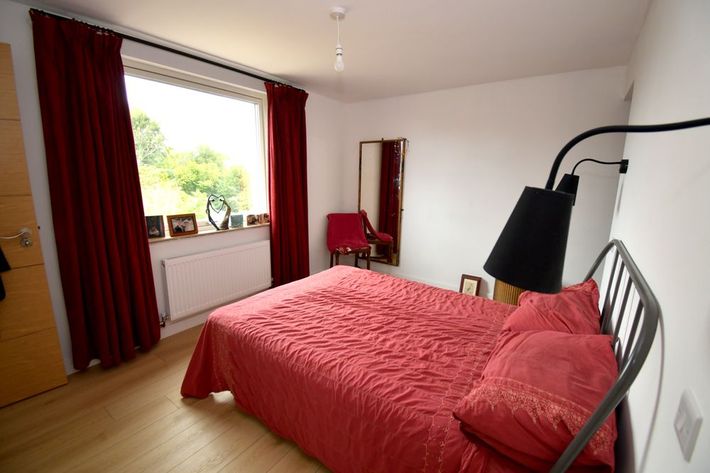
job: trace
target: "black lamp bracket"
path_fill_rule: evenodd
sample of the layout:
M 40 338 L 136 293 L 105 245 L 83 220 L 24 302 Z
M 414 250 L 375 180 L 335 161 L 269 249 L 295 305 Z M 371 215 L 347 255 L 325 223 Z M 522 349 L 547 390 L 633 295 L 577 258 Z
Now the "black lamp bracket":
M 568 142 L 559 152 L 552 166 L 548 180 L 545 188 L 549 190 L 553 189 L 554 184 L 558 170 L 563 159 L 570 149 L 580 142 L 587 138 L 601 134 L 610 133 L 645 133 L 671 131 L 676 130 L 710 125 L 710 117 L 686 121 L 663 124 L 647 125 L 616 125 L 599 127 L 588 130 L 578 135 Z

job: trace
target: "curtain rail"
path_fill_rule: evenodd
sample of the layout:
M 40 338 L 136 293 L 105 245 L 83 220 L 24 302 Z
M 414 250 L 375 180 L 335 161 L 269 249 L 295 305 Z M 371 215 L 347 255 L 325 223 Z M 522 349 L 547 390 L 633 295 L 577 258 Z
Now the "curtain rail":
M 289 85 L 284 83 L 246 70 L 240 69 L 218 61 L 213 60 L 174 48 L 130 35 L 112 30 L 108 28 L 92 24 L 86 21 L 72 18 L 38 9 L 32 9 L 30 10 L 57 19 L 78 21 L 94 28 L 109 32 L 124 39 L 145 45 L 205 63 L 247 76 L 256 79 L 281 85 Z

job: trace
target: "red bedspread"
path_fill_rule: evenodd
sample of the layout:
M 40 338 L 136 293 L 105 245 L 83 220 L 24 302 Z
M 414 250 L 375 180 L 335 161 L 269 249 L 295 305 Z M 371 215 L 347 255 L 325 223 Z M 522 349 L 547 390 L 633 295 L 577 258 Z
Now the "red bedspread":
M 231 390 L 238 404 L 264 421 L 273 431 L 295 442 L 335 472 L 450 472 L 479 469 L 481 453 L 461 432 L 451 413 L 458 400 L 468 393 L 473 382 L 478 379 L 502 325 L 514 307 L 352 267 L 340 266 L 215 310 L 206 322 L 184 379 L 181 392 L 184 396 L 205 397 L 211 392 Z

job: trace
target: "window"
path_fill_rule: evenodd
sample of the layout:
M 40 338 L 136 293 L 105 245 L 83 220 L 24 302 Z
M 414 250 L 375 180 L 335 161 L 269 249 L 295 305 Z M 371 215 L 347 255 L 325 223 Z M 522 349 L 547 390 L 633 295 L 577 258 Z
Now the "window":
M 125 78 L 132 123 L 142 191 L 145 215 L 161 215 L 195 213 L 199 222 L 206 222 L 206 205 L 209 194 L 222 195 L 232 208 L 232 214 L 268 212 L 263 135 L 263 98 L 257 94 L 249 95 L 225 84 L 180 76 L 176 73 L 141 69 L 127 65 Z

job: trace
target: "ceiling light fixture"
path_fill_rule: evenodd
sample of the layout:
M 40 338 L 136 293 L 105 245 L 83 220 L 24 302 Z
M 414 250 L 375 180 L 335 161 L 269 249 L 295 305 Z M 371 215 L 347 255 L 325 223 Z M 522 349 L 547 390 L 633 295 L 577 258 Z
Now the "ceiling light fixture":
M 337 33 L 336 56 L 334 67 L 335 71 L 339 72 L 343 71 L 345 67 L 343 59 L 343 49 L 340 43 L 340 33 L 339 24 L 340 20 L 345 18 L 346 9 L 343 7 L 337 6 L 331 8 L 330 15 L 336 21 L 337 25 Z

